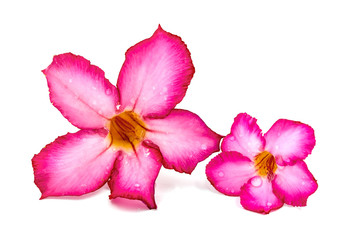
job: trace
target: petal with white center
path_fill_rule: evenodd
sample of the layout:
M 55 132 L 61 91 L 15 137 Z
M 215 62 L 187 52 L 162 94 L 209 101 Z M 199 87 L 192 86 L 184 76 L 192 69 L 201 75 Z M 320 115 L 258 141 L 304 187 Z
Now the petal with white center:
M 298 160 L 304 160 L 312 151 L 315 145 L 315 139 L 314 130 L 309 126 L 305 124 L 298 122 L 284 119 L 280 119 L 274 123 L 274 124 L 264 136 L 266 143 L 266 150 L 270 152 L 275 158 L 278 164 L 284 165 L 284 163 L 291 164 Z
M 155 182 L 161 167 L 161 159 L 162 157 L 158 149 L 152 148 L 143 143 L 136 148 L 136 152 L 132 151 L 124 152 L 117 157 L 111 177 L 110 181 L 108 183 L 111 190 L 111 194 L 108 198 L 113 199 L 118 197 L 141 200 L 150 209 L 156 209 L 157 207 L 154 197 L 154 190 Z
M 119 75 L 118 84 L 121 100 L 121 110 L 125 110 L 134 111 L 145 117 L 162 117 L 168 114 L 183 98 L 189 85 L 194 73 L 194 67 L 187 47 L 180 37 L 176 36 L 165 31 L 159 26 L 153 35 L 148 39 L 143 40 L 132 47 L 126 52 L 126 58 Z
M 89 64 L 91 62 L 82 57 L 74 55 L 71 53 L 65 53 L 54 57 L 53 61 L 43 72 L 46 76 L 50 93 L 50 99 L 52 103 L 62 114 L 66 118 L 75 126 L 82 129 L 90 129 L 101 128 L 105 126 L 106 121 L 115 115 L 116 107 L 118 103 L 118 89 L 106 79 L 102 70 L 96 66 Z
M 260 153 L 264 149 L 265 141 L 262 135 L 262 131 L 257 124 L 257 119 L 256 119 L 245 113 L 240 113 L 235 119 L 233 124 L 231 128 L 231 133 L 229 134 L 223 139 L 221 147 L 222 151 L 236 151 L 247 157 L 252 160 L 253 160 L 256 155 Z
M 145 138 L 149 140 L 159 147 L 160 150 L 163 157 L 163 165 L 165 168 L 174 169 L 179 172 L 191 173 L 199 162 L 205 159 L 214 152 L 219 151 L 219 143 L 221 139 L 221 136 L 217 134 L 207 127 L 205 123 L 195 114 L 185 110 L 174 109 L 168 116 L 162 119 L 146 119 L 145 121 L 149 130 L 146 133 Z
M 69 133 L 63 136 L 59 137 L 54 141 L 41 150 L 41 152 L 33 157 L 32 162 L 35 178 L 35 182 L 42 194 L 42 199 L 51 196 L 79 196 L 96 190 L 102 186 L 108 180 L 117 154 L 109 146 L 109 141 L 106 141 L 107 131 L 102 129 L 98 130 L 81 130 L 76 133 Z
M 239 196 L 241 191 L 241 187 L 251 178 L 257 174 L 252 161 L 246 157 L 237 152 L 223 152 L 218 155 L 210 161 L 206 167 L 206 174 L 208 179 L 213 186 L 220 192 L 227 195 L 234 196 Z
M 290 166 L 288 165 L 278 169 L 276 173 L 276 176 L 273 182 L 273 188 L 276 195 L 283 199 L 285 203 L 290 205 L 297 206 L 306 206 L 307 198 L 316 191 L 318 187 L 317 182 L 313 176 L 308 169 L 306 163 L 303 161 L 297 161 L 294 165 Z

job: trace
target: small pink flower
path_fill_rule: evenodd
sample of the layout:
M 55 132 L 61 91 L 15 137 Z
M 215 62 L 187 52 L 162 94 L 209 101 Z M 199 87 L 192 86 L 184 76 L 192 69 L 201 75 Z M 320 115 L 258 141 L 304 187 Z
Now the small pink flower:
M 41 150 L 32 160 L 36 184 L 42 193 L 41 199 L 49 196 L 82 195 L 96 190 L 108 182 L 111 192 L 110 199 L 119 197 L 142 200 L 150 209 L 157 208 L 154 197 L 154 184 L 162 165 L 167 168 L 180 172 L 191 173 L 199 162 L 218 150 L 221 137 L 209 129 L 197 115 L 185 110 L 172 109 L 183 99 L 194 73 L 194 68 L 188 49 L 179 37 L 166 32 L 159 26 L 153 36 L 136 44 L 126 52 L 126 58 L 119 75 L 117 87 L 111 84 L 105 77 L 103 71 L 82 57 L 68 53 L 55 56 L 51 65 L 43 71 L 47 79 L 52 104 L 59 110 L 66 119 L 81 130 L 61 136 Z
M 277 209 L 282 207 L 284 203 L 294 206 L 305 206 L 309 196 L 315 192 L 318 186 L 316 181 L 303 160 L 310 154 L 315 145 L 315 141 L 314 130 L 308 125 L 298 122 L 282 119 L 278 120 L 264 136 L 255 119 L 243 112 L 236 117 L 231 129 L 231 133 L 224 138 L 221 146 L 222 152 L 210 161 L 206 168 L 206 174 L 208 179 L 215 188 L 222 193 L 231 196 L 240 196 L 240 201 L 243 207 L 249 210 L 261 213 L 268 213 L 272 210 Z

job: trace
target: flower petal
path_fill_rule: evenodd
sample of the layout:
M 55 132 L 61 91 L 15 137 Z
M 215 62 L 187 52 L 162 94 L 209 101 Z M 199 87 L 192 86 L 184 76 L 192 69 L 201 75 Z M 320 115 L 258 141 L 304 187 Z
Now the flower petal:
M 66 118 L 75 126 L 82 129 L 86 129 L 101 128 L 105 126 L 105 121 L 115 115 L 115 107 L 118 102 L 118 92 L 115 86 L 113 85 L 105 78 L 104 73 L 101 69 L 93 65 L 83 57 L 74 55 L 71 53 L 65 53 L 54 57 L 53 62 L 43 72 L 46 76 L 50 93 L 50 99 L 53 104 L 62 114 Z
M 280 119 L 274 123 L 274 124 L 264 136 L 266 140 L 266 150 L 275 156 L 278 164 L 283 165 L 283 162 L 290 164 L 298 160 L 304 160 L 312 151 L 315 145 L 315 141 L 314 130 L 309 126 L 305 124 L 298 122 L 284 119 Z
M 207 127 L 203 121 L 195 114 L 185 110 L 180 110 L 174 109 L 165 119 L 146 119 L 147 126 L 150 130 L 146 132 L 146 138 L 158 146 L 163 157 L 163 166 L 170 169 L 174 169 L 179 172 L 191 173 L 199 162 L 205 159 L 214 152 L 219 151 L 219 144 L 221 137 Z
M 219 191 L 224 194 L 234 196 L 239 196 L 241 191 L 241 187 L 251 178 L 256 175 L 256 171 L 252 161 L 246 157 L 237 152 L 222 152 L 210 161 L 206 167 L 206 174 L 208 179 L 213 186 Z
M 242 188 L 240 196 L 241 204 L 245 209 L 253 211 L 260 213 L 267 214 L 272 210 L 280 208 L 283 206 L 283 202 L 273 193 L 272 184 L 265 178 L 260 177 L 256 176 L 251 179 Z
M 318 187 L 317 182 L 312 175 L 308 169 L 306 164 L 302 161 L 297 161 L 294 165 L 290 166 L 288 165 L 278 169 L 276 173 L 276 177 L 273 182 L 273 188 L 276 195 L 283 199 L 285 203 L 290 205 L 297 206 L 306 206 L 307 198 L 316 191 Z
M 111 178 L 108 183 L 111 191 L 110 199 L 120 197 L 131 199 L 137 199 L 146 204 L 149 209 L 155 209 L 157 208 L 154 197 L 154 188 L 155 182 L 162 164 L 160 162 L 162 157 L 158 149 L 152 148 L 143 143 L 136 149 L 136 153 L 132 151 L 128 153 L 123 152 L 123 154 L 119 155 L 115 163 Z
M 190 53 L 185 44 L 180 37 L 171 34 L 165 31 L 159 26 L 151 38 L 142 41 L 130 48 L 126 53 L 126 59 L 119 74 L 118 85 L 120 93 L 122 109 L 132 110 L 143 116 L 158 117 L 162 117 L 168 114 L 183 98 L 189 85 L 194 73 L 194 67 L 191 60 Z
M 253 160 L 256 155 L 262 151 L 265 144 L 265 141 L 262 135 L 262 131 L 257 124 L 257 119 L 253 118 L 249 115 L 245 113 L 241 113 L 237 115 L 231 128 L 231 133 L 224 138 L 221 147 L 222 151 L 236 151 L 242 154 L 252 160 Z
M 41 199 L 50 196 L 58 196 L 71 195 L 76 196 L 85 194 L 94 191 L 104 185 L 110 175 L 116 155 L 116 153 L 109 148 L 109 143 L 106 139 L 107 131 L 101 129 L 97 130 L 81 130 L 76 133 L 69 133 L 63 136 L 59 137 L 54 141 L 41 150 L 41 152 L 33 157 L 32 162 L 35 178 L 35 183 L 41 191 L 42 195 Z

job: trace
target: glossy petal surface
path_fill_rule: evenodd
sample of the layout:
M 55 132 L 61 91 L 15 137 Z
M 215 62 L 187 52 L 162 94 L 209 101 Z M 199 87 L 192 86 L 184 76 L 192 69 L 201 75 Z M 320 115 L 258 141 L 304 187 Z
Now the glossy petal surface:
M 282 207 L 283 203 L 273 192 L 272 183 L 265 178 L 257 176 L 249 180 L 248 183 L 243 186 L 240 196 L 241 204 L 244 208 L 253 211 L 260 213 L 267 214 L 271 211 L 278 208 Z
M 190 53 L 181 38 L 165 31 L 159 26 L 151 38 L 142 41 L 130 48 L 126 53 L 126 58 L 119 75 L 118 86 L 120 93 L 122 109 L 132 110 L 143 116 L 152 117 L 162 117 L 168 114 L 184 97 L 188 86 L 194 73 L 194 69 L 190 55 Z
M 155 209 L 157 208 L 154 197 L 154 187 L 157 176 L 161 167 L 161 159 L 162 157 L 160 153 L 157 149 L 149 147 L 142 143 L 136 150 L 136 153 L 132 151 L 127 153 L 125 152 L 117 157 L 109 184 L 111 191 L 110 199 L 120 197 L 140 200 L 147 205 L 148 209 Z
M 206 174 L 208 179 L 213 186 L 219 191 L 227 195 L 235 196 L 239 196 L 242 187 L 251 177 L 255 176 L 256 172 L 252 161 L 246 157 L 237 152 L 223 152 L 218 155 L 209 162 L 206 168 Z
M 257 120 L 249 115 L 245 113 L 240 113 L 235 119 L 233 124 L 231 128 L 231 133 L 224 138 L 221 147 L 222 151 L 236 151 L 247 157 L 252 160 L 253 160 L 255 156 L 263 150 L 265 143 L 265 141 L 262 135 L 262 131 L 257 124 Z
M 101 128 L 105 126 L 105 121 L 110 118 L 115 114 L 115 107 L 118 102 L 118 90 L 105 78 L 104 73 L 101 69 L 93 65 L 83 57 L 74 55 L 70 53 L 65 53 L 54 57 L 53 62 L 43 72 L 46 76 L 50 93 L 50 99 L 53 104 L 62 114 L 66 118 L 75 126 L 82 129 L 88 129 Z
M 314 130 L 309 126 L 305 124 L 299 122 L 281 119 L 276 122 L 264 136 L 266 140 L 266 150 L 270 152 L 274 155 L 276 159 L 279 164 L 288 163 L 288 164 L 293 163 L 298 160 L 302 160 L 306 158 L 312 151 L 315 145 L 315 141 Z
M 297 206 L 306 206 L 307 198 L 316 191 L 318 186 L 316 181 L 313 176 L 308 169 L 306 164 L 302 161 L 298 161 L 292 166 L 286 166 L 281 169 L 277 170 L 277 175 L 273 182 L 274 191 L 279 197 L 283 199 L 285 203 L 290 205 Z
M 162 154 L 164 167 L 171 169 L 174 169 L 179 172 L 191 173 L 199 162 L 205 159 L 213 153 L 219 150 L 219 144 L 221 137 L 207 127 L 203 121 L 195 114 L 185 110 L 179 110 L 175 109 L 166 118 L 160 119 L 147 119 L 146 124 L 150 131 L 147 131 L 146 138 L 158 146 Z
M 76 133 L 72 133 L 59 137 L 54 141 L 41 150 L 39 154 L 35 155 L 32 161 L 35 177 L 35 183 L 41 191 L 43 198 L 50 196 L 57 196 L 72 195 L 76 196 L 91 192 L 101 187 L 108 179 L 110 175 L 116 155 L 117 154 L 108 147 L 109 142 L 105 140 L 108 131 L 101 130 L 81 130 Z

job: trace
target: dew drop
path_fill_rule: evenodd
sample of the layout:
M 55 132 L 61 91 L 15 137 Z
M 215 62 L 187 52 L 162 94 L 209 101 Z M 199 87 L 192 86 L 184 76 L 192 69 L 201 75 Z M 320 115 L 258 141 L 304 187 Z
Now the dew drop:
M 111 93 L 111 89 L 109 88 L 107 88 L 106 93 L 106 95 L 110 95 Z
M 272 205 L 271 201 L 270 203 L 269 201 L 266 205 L 269 207 L 273 206 Z
M 303 181 L 301 184 L 304 186 L 306 183 Z
M 234 136 L 231 136 L 230 139 L 232 141 L 236 140 L 235 139 Z
M 202 144 L 201 147 L 202 150 L 206 150 L 207 149 L 207 145 L 206 144 Z
M 166 96 L 164 96 L 164 100 L 167 101 L 168 97 Z
M 221 170 L 218 174 L 219 177 L 223 177 L 224 175 L 224 174 Z
M 258 177 L 253 177 L 251 180 L 251 185 L 255 187 L 258 187 L 262 185 L 262 181 L 261 177 L 260 177 L 256 176 Z
M 116 106 L 116 110 L 119 110 L 121 106 L 122 105 L 118 104 Z
M 134 186 L 137 188 L 141 187 L 140 186 L 140 184 L 136 183 Z
M 69 79 L 68 82 L 71 83 L 72 83 L 72 79 Z
M 102 110 L 99 110 L 98 113 L 100 115 L 104 114 L 103 113 Z
M 279 146 L 277 145 L 275 145 L 275 149 L 279 149 Z

